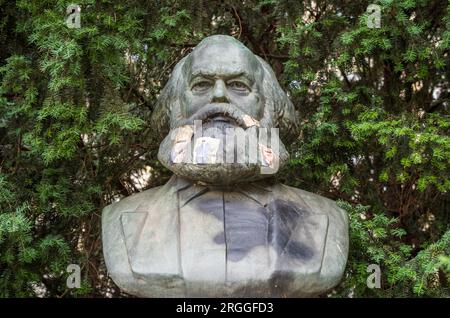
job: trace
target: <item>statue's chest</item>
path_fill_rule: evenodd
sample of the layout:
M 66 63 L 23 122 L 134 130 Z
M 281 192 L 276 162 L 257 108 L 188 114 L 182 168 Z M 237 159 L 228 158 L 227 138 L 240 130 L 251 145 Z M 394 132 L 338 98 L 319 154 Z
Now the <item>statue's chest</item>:
M 187 284 L 192 284 L 192 289 L 211 288 L 222 288 L 226 285 L 243 284 L 247 281 L 266 281 L 272 275 L 276 259 L 276 254 L 269 241 L 270 212 L 262 204 L 237 192 L 209 191 L 185 203 L 181 201 L 179 211 L 179 223 L 180 261 L 182 274 Z
M 301 278 L 307 276 L 316 277 L 320 271 L 327 232 L 328 218 L 323 214 L 310 214 L 306 208 L 297 201 L 284 200 L 281 195 L 268 194 L 264 196 L 254 192 L 230 192 L 214 190 L 205 190 L 192 187 L 177 192 L 176 196 L 161 197 L 158 201 L 141 206 L 132 211 L 123 211 L 118 219 L 120 226 L 109 232 L 122 237 L 124 250 L 109 248 L 107 255 L 122 253 L 114 259 L 123 261 L 117 266 L 124 274 L 129 267 L 131 278 L 126 283 L 130 292 L 143 296 L 160 297 L 186 296 L 191 297 L 220 297 L 224 296 L 243 297 L 266 297 L 281 296 L 308 285 L 312 281 Z M 106 242 L 113 241 L 114 237 L 105 239 Z

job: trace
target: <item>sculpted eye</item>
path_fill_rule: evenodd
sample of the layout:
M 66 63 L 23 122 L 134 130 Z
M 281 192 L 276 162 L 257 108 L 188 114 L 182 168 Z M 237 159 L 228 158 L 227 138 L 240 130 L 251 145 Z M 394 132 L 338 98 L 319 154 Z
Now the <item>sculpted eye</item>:
M 213 85 L 210 82 L 206 81 L 201 81 L 196 83 L 192 86 L 192 90 L 197 91 L 204 91 L 210 88 Z
M 246 84 L 240 81 L 233 81 L 228 83 L 228 86 L 232 89 L 239 92 L 249 92 L 250 90 Z

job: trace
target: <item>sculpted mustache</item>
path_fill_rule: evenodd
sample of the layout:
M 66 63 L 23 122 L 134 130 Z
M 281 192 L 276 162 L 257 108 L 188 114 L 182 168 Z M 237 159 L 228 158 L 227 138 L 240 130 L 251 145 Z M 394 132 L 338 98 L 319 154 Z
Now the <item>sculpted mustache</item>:
M 244 121 L 244 116 L 248 115 L 236 106 L 232 104 L 224 103 L 212 103 L 205 106 L 200 109 L 195 113 L 188 118 L 181 121 L 179 126 L 188 125 L 194 125 L 194 120 L 199 120 L 204 121 L 211 118 L 219 116 L 227 117 L 235 121 L 237 125 L 245 129 L 247 126 Z

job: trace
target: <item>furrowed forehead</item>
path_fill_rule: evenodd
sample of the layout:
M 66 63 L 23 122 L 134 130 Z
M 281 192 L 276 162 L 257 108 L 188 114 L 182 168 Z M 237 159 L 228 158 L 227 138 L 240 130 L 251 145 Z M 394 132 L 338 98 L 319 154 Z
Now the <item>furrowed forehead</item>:
M 214 46 L 216 47 L 206 47 L 198 51 L 193 52 L 188 65 L 189 68 L 186 73 L 188 74 L 189 79 L 199 76 L 212 77 L 220 76 L 223 77 L 229 77 L 244 76 L 251 80 L 255 80 L 255 73 L 259 68 L 258 62 L 251 52 L 246 51 L 235 47 L 230 48 L 228 47 Z

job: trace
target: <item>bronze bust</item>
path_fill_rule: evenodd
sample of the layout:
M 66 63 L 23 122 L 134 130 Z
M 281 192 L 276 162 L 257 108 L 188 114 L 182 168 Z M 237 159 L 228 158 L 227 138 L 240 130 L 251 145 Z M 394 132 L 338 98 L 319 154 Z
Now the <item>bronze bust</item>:
M 158 159 L 175 174 L 164 186 L 153 188 L 126 198 L 105 208 L 102 217 L 103 250 L 109 274 L 117 285 L 126 292 L 143 297 L 292 297 L 313 296 L 327 291 L 339 283 L 346 265 L 348 250 L 348 222 L 346 214 L 331 200 L 315 194 L 274 182 L 271 178 L 289 157 L 284 145 L 297 136 L 298 124 L 293 105 L 281 88 L 270 66 L 233 37 L 218 35 L 206 38 L 187 56 L 177 64 L 159 98 L 153 117 L 154 126 L 164 139 L 160 146 Z

